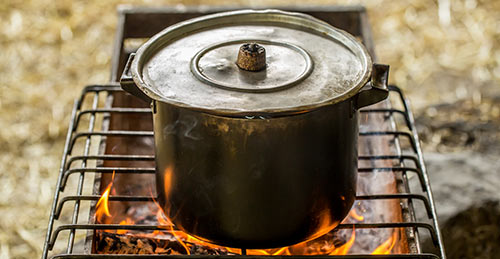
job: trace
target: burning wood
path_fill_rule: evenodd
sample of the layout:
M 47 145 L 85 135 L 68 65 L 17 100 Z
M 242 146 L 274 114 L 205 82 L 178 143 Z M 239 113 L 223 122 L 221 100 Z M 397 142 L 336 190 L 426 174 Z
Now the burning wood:
M 104 231 L 96 231 L 96 249 L 99 254 L 167 254 L 172 255 L 181 254 L 214 255 L 227 255 L 231 254 L 227 250 L 220 248 L 214 248 L 184 241 L 184 244 L 190 248 L 186 250 L 185 246 L 177 240 L 175 236 L 168 232 L 163 232 L 154 236 L 146 234 L 140 234 L 130 233 L 124 234 L 112 233 Z

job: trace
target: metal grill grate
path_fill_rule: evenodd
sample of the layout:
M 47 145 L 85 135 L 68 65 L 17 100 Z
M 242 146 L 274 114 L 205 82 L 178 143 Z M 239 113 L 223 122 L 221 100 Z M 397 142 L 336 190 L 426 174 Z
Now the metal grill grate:
M 74 247 L 78 232 L 92 231 L 101 229 L 154 230 L 163 230 L 156 225 L 130 225 L 81 223 L 82 206 L 84 201 L 97 201 L 100 195 L 84 195 L 85 181 L 90 175 L 109 174 L 114 171 L 118 174 L 151 174 L 155 172 L 154 168 L 106 167 L 100 167 L 96 161 L 110 160 L 135 161 L 153 161 L 155 156 L 145 155 L 99 155 L 99 151 L 93 151 L 91 147 L 93 143 L 98 143 L 106 137 L 153 137 L 153 131 L 104 130 L 96 131 L 98 117 L 101 117 L 101 124 L 106 121 L 106 117 L 115 114 L 150 114 L 150 109 L 144 108 L 101 108 L 101 98 L 108 98 L 117 92 L 123 92 L 118 85 L 104 85 L 86 87 L 80 99 L 75 102 L 63 156 L 61 168 L 57 182 L 55 196 L 51 212 L 43 258 L 48 258 L 49 252 L 53 250 L 57 242 L 62 242 L 64 232 L 67 237 L 67 245 L 64 252 L 51 258 L 108 258 L 152 258 L 173 256 L 157 255 L 102 255 L 92 254 L 88 251 L 75 251 Z M 390 86 L 391 95 L 396 95 L 403 105 L 403 110 L 393 108 L 383 109 L 365 109 L 360 112 L 366 114 L 384 113 L 386 120 L 392 120 L 394 115 L 399 115 L 402 119 L 405 130 L 373 131 L 360 131 L 360 137 L 372 137 L 393 136 L 394 144 L 405 139 L 409 144 L 409 154 L 386 154 L 360 155 L 359 160 L 398 160 L 402 162 L 401 166 L 389 167 L 369 167 L 359 168 L 359 173 L 377 173 L 382 171 L 401 172 L 406 184 L 413 173 L 422 189 L 423 194 L 410 191 L 407 183 L 405 187 L 405 193 L 367 195 L 357 196 L 357 200 L 390 199 L 407 200 L 409 205 L 407 209 L 411 218 L 411 222 L 381 222 L 369 223 L 341 224 L 338 228 L 342 229 L 385 228 L 407 228 L 412 230 L 415 234 L 414 240 L 418 243 L 420 229 L 424 229 L 428 231 L 439 254 L 422 254 L 418 248 L 415 254 L 378 256 L 367 255 L 327 256 L 337 258 L 445 258 L 436 218 L 436 214 L 431 191 L 421 152 L 412 114 L 407 101 L 398 87 Z M 150 196 L 126 196 L 110 196 L 109 201 L 153 201 Z M 419 221 L 415 215 L 413 207 L 416 200 L 421 201 L 428 220 Z M 70 190 L 68 186 L 71 178 L 75 185 Z M 85 108 L 85 100 L 91 100 L 90 107 Z M 76 192 L 76 195 L 65 195 L 69 192 Z M 90 206 L 84 213 L 89 213 Z M 208 257 L 192 255 L 191 257 Z

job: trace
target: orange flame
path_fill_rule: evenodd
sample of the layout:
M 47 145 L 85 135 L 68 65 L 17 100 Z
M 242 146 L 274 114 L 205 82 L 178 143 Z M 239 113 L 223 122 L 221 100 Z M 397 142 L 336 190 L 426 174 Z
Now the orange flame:
M 108 185 L 98 201 L 96 205 L 96 215 L 97 221 L 101 223 L 104 216 L 110 217 L 112 216 L 109 210 L 108 202 L 109 198 L 109 195 L 114 182 L 115 172 L 116 171 L 113 171 L 112 178 L 111 182 Z
M 132 225 L 136 223 L 131 219 L 127 217 L 126 219 L 121 221 L 119 224 L 122 225 Z M 124 229 L 123 229 L 120 229 L 116 230 L 116 233 L 119 234 L 125 234 L 129 231 Z
M 328 240 L 320 240 L 322 241 L 315 240 L 307 241 L 297 244 L 291 246 L 273 249 L 255 249 L 247 250 L 247 255 L 255 255 L 257 256 L 262 255 L 266 256 L 289 255 L 344 255 L 348 253 L 350 249 L 353 245 L 355 241 L 355 232 L 353 228 L 352 234 L 349 240 L 344 244 L 342 246 L 336 247 Z M 227 250 L 231 252 L 240 254 L 240 252 L 229 249 Z
M 183 232 L 175 230 L 174 226 L 168 218 L 163 211 L 161 207 L 155 199 L 153 199 L 154 204 L 157 206 L 158 210 L 156 214 L 157 220 L 159 223 L 161 227 L 166 227 L 169 231 L 183 247 L 186 251 L 186 252 L 189 256 L 191 254 L 190 249 L 183 240 L 184 239 L 185 241 L 185 238 L 181 237 L 178 233 L 184 234 L 183 233 Z
M 332 240 L 332 235 L 327 234 L 330 230 L 331 225 L 333 224 L 330 211 L 324 211 L 319 219 L 320 229 L 316 235 L 312 239 L 291 246 L 272 249 L 250 249 L 246 251 L 247 255 L 262 256 L 304 255 L 347 255 L 356 241 L 356 233 L 354 228 L 348 241 L 340 246 L 336 246 Z M 145 234 L 149 237 L 153 237 L 159 235 L 171 234 L 185 250 L 188 255 L 190 254 L 194 245 L 202 246 L 213 249 L 224 250 L 234 254 L 242 254 L 241 250 L 237 248 L 224 247 L 212 244 L 206 241 L 190 235 L 182 231 L 174 229 L 174 225 L 163 209 L 154 198 L 153 202 L 157 209 L 156 216 L 159 226 L 163 230 L 157 230 L 151 233 Z M 99 223 L 103 223 L 104 217 L 113 218 L 108 205 L 110 194 L 114 191 L 113 187 L 115 172 L 113 172 L 111 181 L 107 186 L 101 196 L 96 205 L 96 218 Z M 395 230 L 392 235 L 373 251 L 372 254 L 390 254 L 396 243 L 399 237 L 398 231 Z M 167 201 L 172 186 L 173 168 L 168 166 L 165 171 L 163 182 Z M 365 217 L 359 214 L 354 207 L 349 214 L 349 218 L 358 222 L 364 221 Z M 132 225 L 136 222 L 128 217 L 119 223 L 121 225 Z M 116 234 L 127 234 L 130 230 L 124 230 L 116 230 Z M 154 197 L 152 191 L 150 196 Z
M 178 232 L 174 230 L 173 225 L 170 226 L 170 231 L 172 234 L 177 240 L 185 249 L 187 254 L 190 255 L 191 253 L 189 248 L 184 241 L 182 241 L 181 237 L 177 234 L 175 233 Z
M 247 255 L 267 256 L 286 255 L 300 254 L 309 255 L 343 255 L 348 253 L 355 241 L 355 232 L 353 228 L 351 237 L 346 243 L 341 246 L 337 247 L 327 241 L 321 242 L 310 241 L 306 241 L 292 246 L 272 249 L 247 249 Z M 161 226 L 166 226 L 166 228 L 177 240 L 185 249 L 188 254 L 190 254 L 190 247 L 194 244 L 207 247 L 214 249 L 224 249 L 231 253 L 237 254 L 241 254 L 241 250 L 237 248 L 232 248 L 215 245 L 199 239 L 184 232 L 174 229 L 174 226 L 168 217 L 166 217 L 160 205 L 153 199 L 154 204 L 157 206 L 158 210 L 156 215 L 157 219 Z
M 316 238 L 324 235 L 332 230 L 332 225 L 336 224 L 335 223 L 331 216 L 331 212 L 330 209 L 326 209 L 328 210 L 323 211 L 320 216 L 321 216 L 320 221 L 320 225 L 319 230 L 308 240 L 312 240 Z
M 352 208 L 349 214 L 349 216 L 358 221 L 364 221 L 364 216 L 358 214 L 355 208 Z
M 390 254 L 393 248 L 399 237 L 398 230 L 394 230 L 392 236 L 379 246 L 372 252 L 372 254 L 377 255 Z
M 343 245 L 338 248 L 337 248 L 331 253 L 328 255 L 344 255 L 348 254 L 349 251 L 355 241 L 355 230 L 353 229 L 351 236 L 351 238 Z

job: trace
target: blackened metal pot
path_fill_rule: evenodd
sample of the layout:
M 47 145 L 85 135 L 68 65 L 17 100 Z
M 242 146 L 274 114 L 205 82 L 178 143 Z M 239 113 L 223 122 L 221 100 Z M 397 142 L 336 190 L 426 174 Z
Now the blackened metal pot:
M 203 240 L 225 246 L 247 248 L 272 248 L 290 245 L 317 237 L 330 231 L 339 224 L 347 214 L 355 200 L 357 165 L 358 109 L 385 99 L 387 95 L 388 65 L 373 65 L 364 47 L 348 34 L 307 15 L 271 10 L 259 11 L 245 10 L 216 14 L 194 19 L 170 27 L 151 39 L 130 57 L 121 81 L 123 89 L 152 104 L 154 124 L 157 176 L 157 189 L 161 206 L 177 227 Z

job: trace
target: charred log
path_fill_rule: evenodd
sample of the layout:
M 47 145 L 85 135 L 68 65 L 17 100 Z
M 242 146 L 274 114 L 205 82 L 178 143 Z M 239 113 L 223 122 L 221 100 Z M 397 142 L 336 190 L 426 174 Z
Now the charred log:
M 96 232 L 96 252 L 100 254 L 168 254 L 173 255 L 188 254 L 187 248 L 189 250 L 189 254 L 208 255 L 227 255 L 231 254 L 226 249 L 213 248 L 184 241 L 184 245 L 174 236 L 167 232 L 162 236 L 163 238 L 144 236 L 133 234 L 122 234 L 100 231 Z

